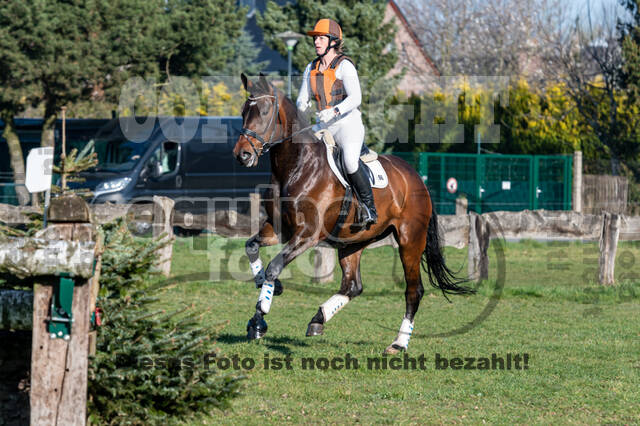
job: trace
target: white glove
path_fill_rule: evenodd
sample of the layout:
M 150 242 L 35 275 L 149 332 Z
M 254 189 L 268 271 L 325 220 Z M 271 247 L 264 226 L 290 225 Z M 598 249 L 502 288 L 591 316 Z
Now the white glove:
M 300 103 L 297 105 L 298 109 L 302 112 L 304 112 L 311 106 L 311 102 L 310 101 L 306 103 Z
M 336 116 L 335 111 L 331 108 L 327 108 L 317 113 L 317 116 L 320 121 L 324 123 L 327 123 L 332 120 Z

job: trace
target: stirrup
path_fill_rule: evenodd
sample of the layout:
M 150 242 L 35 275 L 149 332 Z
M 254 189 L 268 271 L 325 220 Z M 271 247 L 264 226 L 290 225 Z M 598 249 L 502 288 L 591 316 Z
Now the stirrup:
M 360 213 L 359 214 L 358 221 L 366 227 L 377 223 L 377 215 L 373 214 L 369 208 L 363 202 L 359 202 Z
M 365 208 L 366 214 L 365 212 L 366 217 L 364 218 L 364 222 L 366 226 L 372 225 L 377 223 L 377 216 L 371 213 L 371 211 L 367 208 Z

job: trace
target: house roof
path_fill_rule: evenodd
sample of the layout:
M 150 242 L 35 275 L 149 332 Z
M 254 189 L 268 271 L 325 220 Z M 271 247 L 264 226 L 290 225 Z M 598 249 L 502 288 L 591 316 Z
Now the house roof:
M 435 74 L 439 76 L 441 74 L 436 65 L 426 53 L 414 30 L 409 24 L 403 12 L 397 3 L 393 0 L 389 0 L 389 4 L 403 26 L 411 37 L 414 42 L 419 49 L 423 56 L 425 60 L 433 69 Z

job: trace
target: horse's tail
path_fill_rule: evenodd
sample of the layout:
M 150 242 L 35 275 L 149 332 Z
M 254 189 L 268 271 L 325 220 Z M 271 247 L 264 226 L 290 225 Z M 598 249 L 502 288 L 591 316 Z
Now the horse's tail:
M 447 294 L 468 294 L 475 293 L 474 289 L 461 285 L 469 280 L 459 278 L 446 266 L 438 231 L 437 215 L 434 207 L 429 223 L 427 234 L 426 248 L 422 256 L 422 264 L 423 268 L 428 274 L 431 285 L 442 290 L 444 297 L 448 299 Z

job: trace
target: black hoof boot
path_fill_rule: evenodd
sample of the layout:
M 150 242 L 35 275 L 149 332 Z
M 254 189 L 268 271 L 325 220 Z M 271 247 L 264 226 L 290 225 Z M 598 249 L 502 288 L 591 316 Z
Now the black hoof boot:
M 280 279 L 275 279 L 274 284 L 274 296 L 278 296 L 282 294 L 283 292 L 283 288 L 282 283 L 278 280 Z M 259 289 L 262 287 L 262 284 L 258 285 L 259 284 L 256 284 L 256 288 Z
M 247 338 L 250 340 L 260 339 L 266 334 L 268 327 L 266 322 L 261 314 L 257 313 L 248 321 L 247 327 Z
M 317 336 L 319 335 L 323 335 L 323 328 L 324 328 L 323 324 L 319 323 L 314 323 L 312 322 L 308 324 L 308 328 L 306 334 L 307 337 Z
M 275 279 L 274 284 L 274 296 L 278 296 L 282 294 L 283 292 L 283 288 L 282 283 L 278 280 L 280 279 Z

